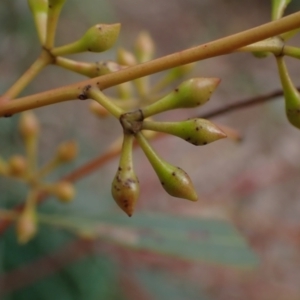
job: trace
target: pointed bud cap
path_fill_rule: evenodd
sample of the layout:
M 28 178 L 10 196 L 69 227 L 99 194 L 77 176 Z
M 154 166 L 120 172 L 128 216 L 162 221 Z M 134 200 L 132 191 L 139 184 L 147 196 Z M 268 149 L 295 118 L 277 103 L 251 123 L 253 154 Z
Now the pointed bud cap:
M 131 217 L 134 211 L 135 205 L 138 199 L 140 191 L 138 179 L 134 171 L 131 166 L 124 165 L 122 168 L 120 165 L 112 183 L 112 190 L 111 188 L 112 195 L 115 201 L 122 210 L 130 217 Z
M 121 155 L 118 170 L 113 180 L 111 189 L 112 195 L 115 201 L 122 210 L 130 217 L 132 216 L 140 191 L 139 182 L 133 168 L 132 155 L 133 137 L 132 135 L 124 134 L 124 136 Z
M 142 129 L 152 130 L 166 133 L 174 135 L 179 137 L 194 145 L 204 145 L 226 137 L 226 135 L 224 132 L 211 122 L 204 119 L 197 118 L 179 122 L 160 122 L 144 121 Z
M 36 213 L 33 207 L 25 207 L 24 211 L 22 212 L 17 221 L 16 226 L 17 238 L 19 243 L 21 244 L 25 244 L 28 242 L 36 235 L 37 231 L 37 226 Z
M 191 108 L 199 106 L 204 104 L 209 100 L 211 95 L 221 81 L 217 78 L 195 78 L 185 81 L 181 84 L 172 92 L 163 98 L 152 104 L 142 109 L 143 114 L 145 118 L 158 113 L 169 110 L 183 108 Z
M 139 35 L 136 41 L 135 46 L 135 53 L 138 60 L 141 63 L 151 60 L 153 58 L 155 50 L 155 47 L 154 42 L 149 33 L 145 31 L 142 31 Z

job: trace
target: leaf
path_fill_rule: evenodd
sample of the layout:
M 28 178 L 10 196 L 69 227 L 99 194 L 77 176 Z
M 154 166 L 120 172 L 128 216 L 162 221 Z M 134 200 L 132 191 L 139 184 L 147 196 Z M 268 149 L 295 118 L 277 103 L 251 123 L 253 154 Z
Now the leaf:
M 52 300 L 54 296 L 58 299 L 69 300 L 119 299 L 123 299 L 118 289 L 111 288 L 118 285 L 118 278 L 116 275 L 117 267 L 108 257 L 101 255 L 89 255 L 69 265 L 62 268 L 46 277 L 42 275 L 38 277 L 41 280 L 34 280 L 34 283 L 24 288 L 18 289 L 7 295 L 5 300 L 24 300 L 29 299 Z M 45 257 L 54 251 L 62 247 L 67 243 L 73 240 L 73 236 L 65 232 L 54 229 L 50 227 L 41 226 L 38 237 L 34 239 L 25 246 L 18 245 L 13 230 L 8 230 L 1 242 L 1 273 L 12 271 L 37 260 L 42 257 Z M 43 270 L 37 270 L 38 274 L 43 274 Z M 59 262 L 54 260 L 52 263 L 54 265 Z M 47 268 L 48 266 L 44 264 L 42 267 Z M 33 274 L 28 274 L 29 278 Z
M 168 299 L 177 300 L 187 299 L 190 300 L 206 300 L 210 299 L 199 287 L 192 284 L 187 281 L 187 279 L 179 278 L 174 278 L 174 276 L 171 276 L 165 272 L 154 270 L 149 268 L 149 269 L 136 272 L 137 281 L 143 285 L 143 288 L 147 289 L 148 294 L 152 295 L 153 299 L 160 300 Z
M 282 17 L 287 6 L 291 1 L 292 0 L 273 0 L 272 3 L 272 20 L 276 20 L 281 18 Z
M 248 268 L 256 266 L 258 262 L 257 257 L 248 246 L 245 240 L 232 225 L 228 221 L 208 219 L 192 218 L 160 214 L 143 213 L 138 213 L 130 219 L 119 214 L 103 214 L 99 221 L 89 219 L 69 218 L 68 221 L 64 218 L 65 225 L 80 233 L 96 237 L 100 237 L 123 246 L 138 250 L 146 250 L 183 259 L 208 262 L 213 264 L 226 265 L 242 268 Z

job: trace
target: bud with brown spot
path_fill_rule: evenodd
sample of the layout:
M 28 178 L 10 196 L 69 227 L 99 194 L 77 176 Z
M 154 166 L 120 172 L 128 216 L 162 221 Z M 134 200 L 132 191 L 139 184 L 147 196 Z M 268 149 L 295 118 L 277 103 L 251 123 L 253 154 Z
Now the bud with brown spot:
M 135 173 L 133 168 L 132 155 L 133 135 L 128 134 L 124 134 L 124 136 L 121 155 L 118 170 L 113 180 L 111 189 L 113 198 L 121 209 L 130 217 L 132 216 L 140 191 L 138 178 Z

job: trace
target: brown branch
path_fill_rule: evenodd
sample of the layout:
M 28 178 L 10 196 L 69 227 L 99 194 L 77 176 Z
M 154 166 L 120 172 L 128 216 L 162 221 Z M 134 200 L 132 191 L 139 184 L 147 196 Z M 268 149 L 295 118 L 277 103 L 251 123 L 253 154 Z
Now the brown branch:
M 228 113 L 241 109 L 256 105 L 261 104 L 268 101 L 274 100 L 279 97 L 284 95 L 282 90 L 277 90 L 267 94 L 249 98 L 245 100 L 235 102 L 224 107 L 218 108 L 209 112 L 208 112 L 197 117 L 206 118 L 211 118 Z M 300 91 L 300 87 L 297 87 L 298 91 Z

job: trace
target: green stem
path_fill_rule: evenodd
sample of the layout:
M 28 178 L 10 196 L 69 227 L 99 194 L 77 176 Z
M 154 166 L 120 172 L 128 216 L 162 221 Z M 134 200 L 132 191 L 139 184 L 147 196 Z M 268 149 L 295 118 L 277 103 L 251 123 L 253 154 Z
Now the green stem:
M 50 173 L 56 168 L 60 165 L 60 164 L 59 160 L 55 157 L 55 158 L 51 160 L 47 163 L 39 170 L 38 171 L 34 176 L 37 180 L 39 180 L 44 177 L 48 175 Z
M 46 40 L 44 45 L 47 49 L 51 49 L 54 45 L 55 38 L 57 25 L 60 13 L 63 5 L 65 1 L 63 0 L 61 1 L 55 1 L 51 4 L 52 1 L 49 2 L 48 8 L 47 27 Z
M 16 98 L 29 83 L 37 76 L 44 67 L 51 63 L 52 59 L 50 55 L 44 50 L 43 50 L 40 55 L 37 59 L 21 77 L 0 97 L 0 102 L 1 104 L 1 100 L 5 99 L 6 101 L 9 100 Z
M 300 48 L 291 46 L 285 46 L 283 50 L 283 54 L 289 56 L 293 57 L 297 59 L 300 59 Z
M 152 166 L 155 170 L 161 165 L 162 161 L 161 159 L 153 149 L 150 145 L 148 141 L 145 137 L 141 132 L 140 132 L 135 135 L 139 145 L 142 149 Z
M 133 144 L 134 136 L 131 134 L 124 134 L 122 147 L 120 160 L 119 165 L 120 166 L 128 165 L 132 165 L 132 156 Z
M 93 73 L 97 70 L 97 67 L 95 63 L 88 63 L 76 61 L 62 57 L 56 57 L 55 64 L 61 67 L 69 70 L 83 75 L 89 77 L 95 77 Z
M 300 12 L 297 12 L 281 19 L 223 38 L 195 47 L 176 53 L 169 55 L 141 64 L 136 65 L 116 72 L 77 83 L 49 91 L 21 98 L 13 103 L 2 103 L 0 111 L 0 116 L 10 115 L 16 113 L 26 110 L 73 99 L 78 97 L 78 91 L 89 85 L 97 85 L 102 90 L 122 83 L 182 65 L 201 60 L 229 53 L 247 45 L 273 37 L 300 27 Z
M 97 88 L 93 87 L 91 87 L 86 93 L 87 97 L 92 99 L 96 101 L 109 111 L 112 115 L 118 119 L 119 119 L 122 114 L 124 113 L 123 110 L 116 105 L 107 97 Z

